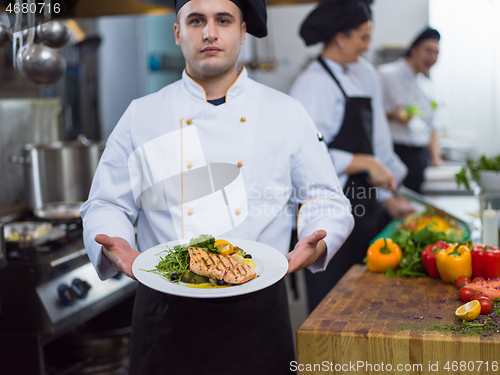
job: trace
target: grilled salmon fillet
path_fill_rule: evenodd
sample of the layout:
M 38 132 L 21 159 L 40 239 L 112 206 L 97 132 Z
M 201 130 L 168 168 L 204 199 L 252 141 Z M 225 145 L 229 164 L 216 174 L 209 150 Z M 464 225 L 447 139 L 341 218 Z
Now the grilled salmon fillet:
M 190 255 L 190 267 L 191 271 L 199 275 L 213 278 L 219 280 L 223 280 L 227 283 L 234 284 L 240 284 L 250 280 L 257 276 L 254 269 L 248 265 L 239 262 L 233 258 L 205 251 L 201 248 L 193 247 L 189 247 L 188 251 Z

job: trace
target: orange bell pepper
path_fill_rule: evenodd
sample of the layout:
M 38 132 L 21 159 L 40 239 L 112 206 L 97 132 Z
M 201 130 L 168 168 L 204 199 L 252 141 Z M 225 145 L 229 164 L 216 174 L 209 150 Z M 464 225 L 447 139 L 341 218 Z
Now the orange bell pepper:
M 367 249 L 367 266 L 369 271 L 374 272 L 386 272 L 390 268 L 394 270 L 398 265 L 402 257 L 402 252 L 400 247 L 389 238 L 379 238 Z

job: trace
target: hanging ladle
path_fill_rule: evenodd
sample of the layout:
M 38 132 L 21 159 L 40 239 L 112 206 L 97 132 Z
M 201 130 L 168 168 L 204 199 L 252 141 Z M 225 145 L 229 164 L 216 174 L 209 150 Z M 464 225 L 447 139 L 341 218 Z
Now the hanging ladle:
M 48 84 L 55 83 L 64 76 L 66 69 L 66 61 L 57 51 L 44 45 L 34 43 L 35 31 L 35 13 L 28 12 L 28 25 L 29 31 L 27 43 L 18 53 L 18 63 L 19 71 L 28 79 L 38 84 Z M 36 0 L 29 0 L 29 9 L 31 9 L 31 5 Z
M 9 30 L 4 24 L 0 22 L 0 48 L 1 48 L 6 45 L 9 41 Z
M 44 15 L 44 22 L 37 27 L 37 33 L 41 40 L 43 44 L 49 47 L 54 48 L 60 48 L 66 45 L 70 38 L 70 32 L 68 28 L 65 23 L 57 20 L 50 21 L 50 15 L 49 11 L 51 8 L 51 0 L 45 0 Z

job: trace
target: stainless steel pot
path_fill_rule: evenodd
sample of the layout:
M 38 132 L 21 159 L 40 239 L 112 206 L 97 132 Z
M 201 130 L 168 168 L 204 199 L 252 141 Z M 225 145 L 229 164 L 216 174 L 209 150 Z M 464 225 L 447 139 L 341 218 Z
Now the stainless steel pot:
M 24 168 L 25 185 L 27 202 L 31 208 L 41 207 L 48 203 L 57 202 L 71 202 L 87 200 L 93 177 L 101 155 L 104 149 L 104 143 L 89 141 L 85 138 L 80 138 L 75 141 L 29 144 L 25 145 L 23 151 L 23 157 L 12 157 L 12 161 L 23 164 Z

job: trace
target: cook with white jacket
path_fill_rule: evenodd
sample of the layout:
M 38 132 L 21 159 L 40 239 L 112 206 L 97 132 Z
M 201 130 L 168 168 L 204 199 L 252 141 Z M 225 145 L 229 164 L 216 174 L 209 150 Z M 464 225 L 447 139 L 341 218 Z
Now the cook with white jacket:
M 177 239 L 197 237 L 203 233 L 254 240 L 267 244 L 286 254 L 289 264 L 288 274 L 307 267 L 313 271 L 323 270 L 353 228 L 353 217 L 324 144 L 320 140 L 313 122 L 298 101 L 249 79 L 245 68 L 236 64 L 240 46 L 244 42 L 246 30 L 259 38 L 267 34 L 265 1 L 185 0 L 175 2 L 178 20 L 175 26 L 175 36 L 186 60 L 186 68 L 181 79 L 158 92 L 133 101 L 110 136 L 97 170 L 88 200 L 82 207 L 85 246 L 101 279 L 109 278 L 121 270 L 132 278 L 131 265 L 140 252 L 160 243 Z M 294 351 L 284 279 L 261 291 L 232 298 L 194 299 L 162 294 L 140 284 L 134 306 L 130 374 L 151 374 L 177 372 L 211 374 L 220 372 L 245 374 L 266 373 L 280 374 L 289 373 Z M 294 215 L 289 202 L 293 197 L 304 204 L 298 219 L 299 242 L 292 252 L 287 254 Z M 197 342 L 200 346 L 195 355 L 185 340 Z M 230 355 L 225 348 L 235 346 L 242 355 Z M 134 238 L 134 224 L 137 228 L 137 242 Z
M 324 43 L 323 51 L 297 78 L 289 91 L 290 95 L 299 100 L 304 106 L 323 136 L 344 191 L 351 203 L 356 223 L 354 230 L 325 272 L 313 274 L 306 272 L 309 309 L 314 309 L 336 283 L 353 264 L 362 262 L 370 242 L 384 227 L 391 217 L 401 217 L 413 210 L 410 204 L 391 192 L 406 175 L 407 169 L 394 152 L 389 128 L 383 107 L 379 80 L 373 66 L 359 56 L 368 49 L 371 35 L 371 12 L 368 0 L 324 0 L 306 18 L 301 26 L 300 34 L 307 45 Z
M 434 167 L 441 164 L 441 157 L 434 112 L 437 107 L 431 79 L 429 77 L 431 67 L 437 62 L 439 51 L 440 34 L 437 30 L 427 27 L 415 38 L 407 52 L 406 56 L 382 65 L 377 68 L 381 78 L 383 94 L 383 102 L 389 122 L 394 144 L 395 151 L 408 168 L 409 172 L 404 181 L 405 186 L 420 193 L 424 177 L 424 172 L 429 160 Z

